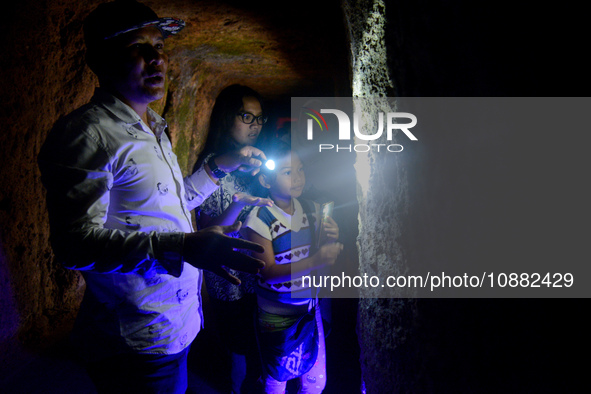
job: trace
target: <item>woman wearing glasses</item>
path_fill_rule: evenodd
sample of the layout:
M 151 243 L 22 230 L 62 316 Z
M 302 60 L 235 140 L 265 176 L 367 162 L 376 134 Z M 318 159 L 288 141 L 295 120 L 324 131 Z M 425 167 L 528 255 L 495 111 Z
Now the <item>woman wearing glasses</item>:
M 200 207 L 196 212 L 198 225 L 200 229 L 214 225 L 231 225 L 237 220 L 243 221 L 254 206 L 272 206 L 272 199 L 252 197 L 254 184 L 251 174 L 239 171 L 227 174 L 219 169 L 215 161 L 216 157 L 226 152 L 248 145 L 255 145 L 263 127 L 267 120 L 262 99 L 258 93 L 252 89 L 241 85 L 230 85 L 218 95 L 212 111 L 208 135 L 205 146 L 195 165 L 198 169 L 204 161 L 220 180 L 220 186 Z M 205 271 L 205 281 L 220 338 L 227 348 L 231 363 L 231 389 L 233 393 L 249 393 L 257 391 L 256 385 L 260 374 L 260 361 L 254 332 L 253 315 L 256 305 L 254 289 L 256 277 L 249 274 L 228 270 L 242 281 L 240 286 L 233 285 L 218 276 Z M 231 236 L 240 237 L 238 232 Z

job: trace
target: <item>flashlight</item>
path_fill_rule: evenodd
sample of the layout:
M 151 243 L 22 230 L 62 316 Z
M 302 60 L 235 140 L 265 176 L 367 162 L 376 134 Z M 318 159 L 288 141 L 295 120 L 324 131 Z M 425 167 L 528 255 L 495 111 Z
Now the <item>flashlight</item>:
M 265 162 L 265 166 L 270 170 L 273 171 L 275 168 L 275 164 L 274 160 L 270 159 Z

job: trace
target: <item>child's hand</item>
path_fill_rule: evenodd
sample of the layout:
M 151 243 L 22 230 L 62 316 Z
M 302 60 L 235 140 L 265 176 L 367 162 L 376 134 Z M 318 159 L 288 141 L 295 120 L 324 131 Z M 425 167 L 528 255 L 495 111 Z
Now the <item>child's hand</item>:
M 255 197 L 243 192 L 238 192 L 233 195 L 233 202 L 240 204 L 244 206 L 248 205 L 255 206 L 266 206 L 270 207 L 274 205 L 272 199 Z
M 326 221 L 323 224 L 323 229 L 322 229 L 325 233 L 328 242 L 333 242 L 339 239 L 339 228 L 337 224 L 331 217 L 327 217 Z
M 340 243 L 336 242 L 335 243 L 325 244 L 317 251 L 316 255 L 318 259 L 319 266 L 329 265 L 333 265 L 344 246 Z

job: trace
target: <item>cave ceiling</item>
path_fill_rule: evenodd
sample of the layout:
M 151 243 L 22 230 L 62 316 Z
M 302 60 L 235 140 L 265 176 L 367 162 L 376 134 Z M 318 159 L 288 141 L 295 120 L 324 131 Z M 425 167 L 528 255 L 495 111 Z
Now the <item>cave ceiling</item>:
M 292 5 L 286 2 L 253 1 L 249 2 L 223 1 L 172 0 L 168 1 L 144 1 L 161 16 L 174 16 L 186 21 L 186 28 L 177 36 L 167 41 L 167 50 L 170 56 L 172 68 L 179 67 L 191 75 L 193 82 L 203 78 L 213 78 L 219 86 L 231 83 L 241 83 L 251 86 L 268 98 L 287 96 L 330 96 L 339 94 L 348 84 L 348 64 L 342 14 L 338 1 L 301 1 Z

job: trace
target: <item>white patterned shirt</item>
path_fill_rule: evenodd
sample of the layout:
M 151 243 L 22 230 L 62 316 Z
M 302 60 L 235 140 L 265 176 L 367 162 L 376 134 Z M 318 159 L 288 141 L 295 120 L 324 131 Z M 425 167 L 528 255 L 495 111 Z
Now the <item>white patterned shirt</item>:
M 86 282 L 86 290 L 79 314 L 75 332 L 85 340 L 80 344 L 90 360 L 122 352 L 173 354 L 180 352 L 192 342 L 202 326 L 201 295 L 202 271 L 181 260 L 184 234 L 193 231 L 190 212 L 218 187 L 202 168 L 184 180 L 165 130 L 167 122 L 148 107 L 149 128 L 133 109 L 105 91 L 97 89 L 91 101 L 59 121 L 49 135 L 39 155 L 39 164 L 47 194 L 47 202 L 50 219 L 52 246 L 57 257 L 66 267 L 81 271 Z

